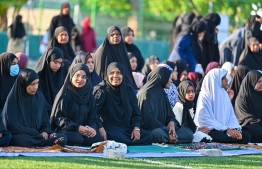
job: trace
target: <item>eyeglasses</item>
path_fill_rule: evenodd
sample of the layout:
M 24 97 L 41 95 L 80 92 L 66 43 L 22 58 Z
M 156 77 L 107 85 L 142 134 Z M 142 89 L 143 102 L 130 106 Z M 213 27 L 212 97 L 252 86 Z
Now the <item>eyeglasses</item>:
M 78 78 L 82 77 L 81 78 L 85 80 L 89 78 L 85 75 L 81 76 L 80 74 L 75 74 L 74 77 Z
M 64 63 L 62 62 L 57 61 L 53 61 L 54 64 L 60 67 L 63 67 L 64 65 Z

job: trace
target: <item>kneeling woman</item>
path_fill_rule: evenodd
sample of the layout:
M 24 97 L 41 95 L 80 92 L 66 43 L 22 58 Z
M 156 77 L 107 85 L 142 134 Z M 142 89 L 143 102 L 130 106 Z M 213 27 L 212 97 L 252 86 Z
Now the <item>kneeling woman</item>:
M 15 83 L 12 89 L 9 94 L 3 110 L 4 123 L 6 124 L 7 130 L 11 132 L 13 136 L 10 145 L 15 146 L 31 147 L 44 146 L 50 146 L 56 144 L 63 146 L 66 144 L 66 138 L 64 135 L 55 133 L 51 130 L 44 97 L 38 87 L 39 78 L 37 74 L 34 70 L 28 69 L 27 68 L 22 70 L 19 74 Z
M 236 117 L 228 94 L 226 90 L 228 87 L 228 81 L 226 77 L 227 71 L 223 69 L 219 69 L 215 68 L 208 72 L 204 78 L 200 93 L 198 99 L 196 108 L 196 112 L 194 120 L 196 125 L 201 128 L 206 127 L 211 131 L 208 134 L 212 137 L 214 142 L 231 143 L 240 143 L 245 144 L 249 142 L 251 137 L 249 133 L 243 129 L 241 133 L 241 127 L 238 122 Z M 233 98 L 232 94 L 231 98 Z
M 62 133 L 66 135 L 68 139 L 67 144 L 70 145 L 85 146 L 89 146 L 93 143 L 103 141 L 103 139 L 100 133 L 97 133 L 97 115 L 96 111 L 95 100 L 92 94 L 91 82 L 89 79 L 90 75 L 87 65 L 78 63 L 74 65 L 70 70 L 65 80 L 64 84 L 57 95 L 53 106 L 50 120 L 52 129 L 56 129 L 57 132 Z
M 98 112 L 101 117 L 102 123 L 100 126 L 100 130 L 101 132 L 105 129 L 107 135 L 107 139 L 114 140 L 118 142 L 124 143 L 128 145 L 147 145 L 152 143 L 151 138 L 150 132 L 140 129 L 140 124 L 142 119 L 140 111 L 138 107 L 137 99 L 135 94 L 133 88 L 126 83 L 125 79 L 125 75 L 123 71 L 123 67 L 120 63 L 114 62 L 108 66 L 107 71 L 107 79 L 98 84 L 94 89 L 94 93 L 96 101 Z

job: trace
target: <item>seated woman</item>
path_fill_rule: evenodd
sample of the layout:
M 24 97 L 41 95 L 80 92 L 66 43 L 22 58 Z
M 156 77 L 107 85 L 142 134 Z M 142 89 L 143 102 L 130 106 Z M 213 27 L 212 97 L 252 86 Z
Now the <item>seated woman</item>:
M 130 63 L 132 71 L 132 74 L 134 78 L 136 84 L 139 89 L 142 88 L 143 84 L 143 80 L 145 76 L 140 72 L 136 71 L 138 63 L 137 62 L 137 58 L 133 53 L 129 52 L 128 51 L 128 56 Z
M 196 108 L 196 112 L 194 120 L 195 124 L 202 129 L 204 127 L 209 129 L 210 131 L 208 134 L 212 137 L 214 142 L 229 143 L 238 143 L 245 144 L 249 142 L 251 137 L 249 133 L 244 130 L 241 131 L 241 127 L 237 121 L 230 99 L 234 96 L 228 94 L 226 90 L 228 86 L 226 75 L 227 75 L 227 71 L 223 69 L 214 68 L 208 72 L 205 76 L 200 93 L 198 99 Z
M 193 106 L 193 102 L 195 95 L 195 88 L 192 82 L 188 80 L 185 80 L 180 83 L 178 87 L 178 101 L 175 105 L 173 109 L 173 111 L 176 117 L 176 119 L 182 127 L 188 127 L 194 134 L 194 138 L 193 142 L 207 141 L 211 139 L 211 137 L 207 135 L 204 135 L 209 133 L 209 129 L 205 127 L 199 128 L 198 129 L 193 120 L 194 114 Z M 200 136 L 200 140 L 199 138 Z
M 185 127 L 181 127 L 177 121 L 176 121 L 174 113 L 172 111 L 169 101 L 165 92 L 163 88 L 169 88 L 172 81 L 172 72 L 167 68 L 163 66 L 158 66 L 149 74 L 147 83 L 143 87 L 137 94 L 138 100 L 138 104 L 140 108 L 143 118 L 143 124 L 142 128 L 151 132 L 152 138 L 153 143 L 188 143 L 192 142 L 193 137 L 193 133 L 190 129 Z
M 9 146 L 10 142 L 12 138 L 12 134 L 6 130 L 6 127 L 4 126 L 2 118 L 0 120 L 0 147 L 5 147 Z
M 100 133 L 97 133 L 97 127 L 96 123 L 98 122 L 96 111 L 95 100 L 92 94 L 92 89 L 91 84 L 89 79 L 90 75 L 88 68 L 85 64 L 78 63 L 71 67 L 64 84 L 57 95 L 55 101 L 53 105 L 51 117 L 50 119 L 51 123 L 51 128 L 56 130 L 58 133 L 62 133 L 66 135 L 68 139 L 67 143 L 68 145 L 85 146 L 89 146 L 97 142 L 103 141 L 103 138 Z
M 243 128 L 248 130 L 248 131 L 251 135 L 251 142 L 257 143 L 256 142 L 262 143 L 262 112 L 261 114 L 262 106 L 261 102 L 262 98 L 262 75 L 261 71 L 253 70 L 248 73 L 242 82 L 238 95 L 235 102 L 235 108 L 236 116 L 240 124 Z
M 90 74 L 89 81 L 91 81 L 91 83 L 92 87 L 96 86 L 98 84 L 102 81 L 100 77 L 98 75 L 94 69 L 94 64 L 93 59 L 90 53 L 82 52 L 81 52 L 77 54 L 73 61 L 71 65 L 72 68 L 73 66 L 74 65 L 78 63 L 82 63 L 87 65 L 89 69 Z
M 140 111 L 137 104 L 137 99 L 133 89 L 125 80 L 125 74 L 123 66 L 120 63 L 114 62 L 108 65 L 107 72 L 107 80 L 103 81 L 94 88 L 94 94 L 96 101 L 97 109 L 103 123 L 100 126 L 100 131 L 105 129 L 107 135 L 107 139 L 112 140 L 130 145 L 147 145 L 152 144 L 151 136 L 150 132 L 140 129 L 140 124 L 142 119 Z
M 145 63 L 141 71 L 144 76 L 145 76 L 143 82 L 145 84 L 147 80 L 147 77 L 152 70 L 159 64 L 159 58 L 153 55 L 149 56 L 151 57 L 146 58 Z
M 15 146 L 31 147 L 46 146 L 51 146 L 55 144 L 58 144 L 62 146 L 66 145 L 66 137 L 63 135 L 55 133 L 51 130 L 44 97 L 38 87 L 39 78 L 36 72 L 30 69 L 25 68 L 20 72 L 14 85 L 7 98 L 6 103 L 3 110 L 3 119 L 8 131 L 12 132 L 12 139 L 10 145 Z

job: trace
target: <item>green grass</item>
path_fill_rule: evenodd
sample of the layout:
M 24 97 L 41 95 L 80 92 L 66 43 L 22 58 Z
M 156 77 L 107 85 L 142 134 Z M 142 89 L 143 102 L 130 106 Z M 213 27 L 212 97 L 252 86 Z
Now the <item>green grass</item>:
M 133 168 L 138 169 L 142 168 L 151 169 L 174 168 L 202 168 L 206 169 L 213 168 L 211 169 L 220 168 L 243 169 L 253 169 L 261 168 L 262 164 L 262 155 L 244 155 L 240 156 L 220 157 L 195 157 L 173 158 L 147 158 L 142 160 L 136 159 L 108 159 L 104 158 L 84 157 L 0 157 L 0 168 L 49 168 L 74 168 L 78 169 L 85 168 L 103 168 L 107 169 L 118 168 Z M 145 160 L 160 162 L 160 164 L 156 164 L 150 163 Z

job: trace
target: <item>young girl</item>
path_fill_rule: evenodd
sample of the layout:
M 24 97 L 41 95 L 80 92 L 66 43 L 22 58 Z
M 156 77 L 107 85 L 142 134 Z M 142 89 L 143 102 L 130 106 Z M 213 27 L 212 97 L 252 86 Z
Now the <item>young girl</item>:
M 128 51 L 128 55 L 132 71 L 133 76 L 136 84 L 139 89 L 143 87 L 143 80 L 145 76 L 141 73 L 140 72 L 136 72 L 137 67 L 138 63 L 137 62 L 137 58 L 133 53 L 129 52 Z

